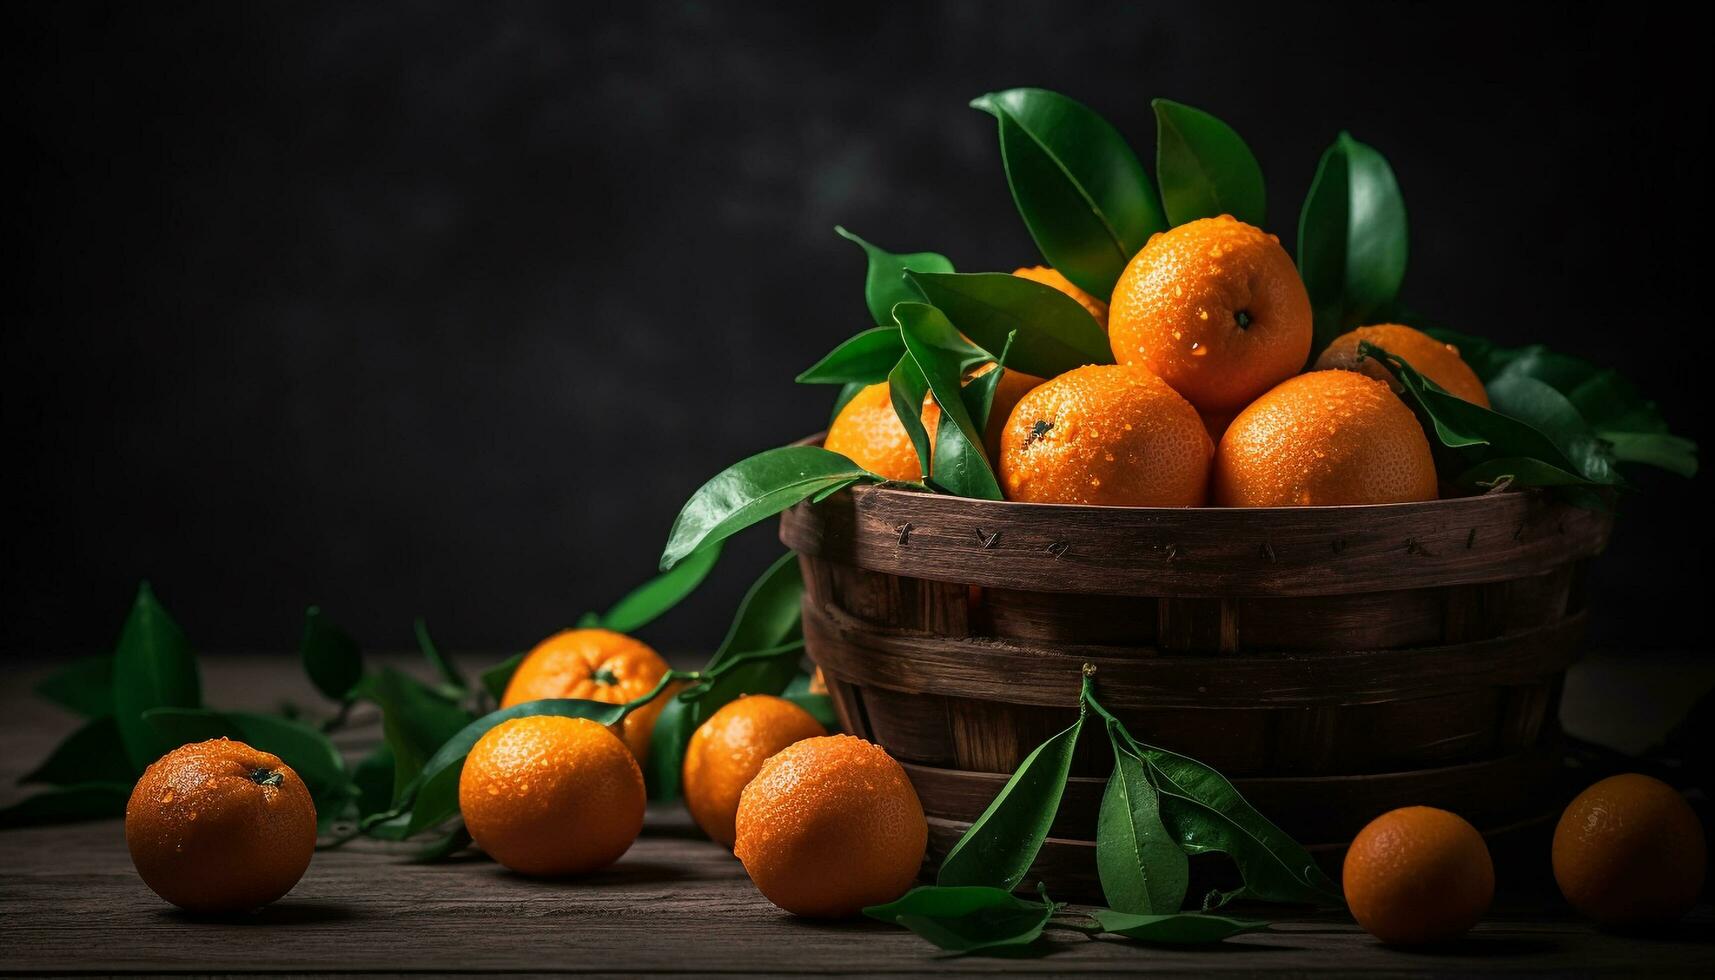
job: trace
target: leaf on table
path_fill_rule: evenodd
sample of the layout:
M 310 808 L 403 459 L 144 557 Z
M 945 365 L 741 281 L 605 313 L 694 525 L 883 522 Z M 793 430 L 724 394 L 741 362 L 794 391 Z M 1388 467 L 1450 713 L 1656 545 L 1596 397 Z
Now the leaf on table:
M 1218 942 L 1243 933 L 1267 931 L 1270 927 L 1268 922 L 1232 918 L 1200 913 L 1137 914 L 1108 909 L 1097 909 L 1090 913 L 1104 932 L 1147 943 L 1170 945 L 1192 945 Z
M 159 603 L 147 582 L 140 583 L 133 606 L 121 633 L 113 660 L 114 716 L 134 770 L 138 772 L 178 745 L 166 739 L 143 719 L 144 712 L 157 707 L 198 707 L 202 699 L 196 658 L 183 632 Z
M 469 690 L 468 681 L 452 662 L 439 649 L 430 635 L 425 620 L 419 616 L 413 623 L 414 634 L 420 650 L 428 662 L 445 684 L 461 693 Z
M 111 653 L 77 659 L 65 665 L 39 682 L 35 688 L 37 694 L 87 718 L 93 718 L 114 714 L 113 673 L 114 658 Z
M 363 677 L 363 660 L 361 650 L 354 639 L 327 618 L 317 606 L 310 606 L 306 611 L 303 631 L 300 642 L 300 655 L 306 673 L 318 691 L 332 700 L 344 702 L 351 698 L 353 689 Z
M 503 698 L 504 692 L 517 668 L 527 654 L 520 651 L 501 662 L 482 671 L 479 677 L 483 687 L 497 703 Z
M 43 762 L 18 780 L 19 784 L 43 784 L 65 786 L 88 783 L 133 783 L 140 773 L 131 763 L 114 716 L 108 715 L 89 720 L 60 743 Z
M 1382 154 L 1342 132 L 1321 158 L 1299 218 L 1297 254 L 1298 267 L 1311 300 L 1315 327 L 1312 358 L 1339 334 L 1363 324 L 1375 322 L 1374 315 L 1394 302 L 1404 276 L 1408 253 L 1407 221 L 1403 200 L 1392 169 Z
M 1230 126 L 1212 115 L 1189 106 L 1159 98 L 1152 101 L 1157 123 L 1157 173 L 1165 214 L 1170 225 L 1176 227 L 1197 219 L 1228 215 L 1259 228 L 1266 223 L 1266 190 L 1260 167 L 1248 146 Z
M 660 565 L 665 571 L 698 549 L 722 540 L 737 531 L 775 515 L 833 485 L 846 481 L 877 478 L 845 457 L 814 446 L 788 446 L 769 450 L 736 463 L 708 481 L 692 495 L 674 522 Z
M 996 117 L 1003 162 L 1015 204 L 1044 259 L 1084 291 L 1106 300 L 1127 264 L 1153 234 L 1169 227 L 1154 187 L 1136 154 L 1113 126 L 1088 107 L 1055 92 L 1031 87 L 985 94 L 970 104 Z M 1021 371 L 1037 372 L 1020 364 Z
M 400 803 L 425 763 L 444 743 L 472 721 L 471 713 L 423 683 L 390 667 L 385 667 L 379 673 L 366 676 L 356 689 L 356 696 L 369 699 L 381 708 L 383 716 L 383 735 L 394 756 L 395 804 Z
M 961 392 L 968 344 L 939 309 L 922 303 L 900 303 L 893 311 L 908 352 L 918 367 L 941 410 L 941 424 L 933 449 L 933 466 L 928 472 L 934 484 L 956 495 L 997 501 L 1003 497 L 983 449 L 983 436 L 968 412 Z
M 1158 915 L 1177 912 L 1182 907 L 1189 881 L 1188 859 L 1161 821 L 1159 796 L 1149 777 L 1146 764 L 1130 750 L 1126 737 L 1110 722 L 1109 735 L 1115 758 L 1115 769 L 1109 779 L 1099 811 L 1096 840 L 1097 869 L 1104 897 L 1112 909 L 1128 913 Z
M 0 809 L 0 829 L 5 829 L 120 817 L 124 815 L 132 787 L 131 783 L 106 783 L 96 782 L 59 787 L 36 794 Z
M 670 610 L 697 589 L 719 560 L 722 544 L 717 541 L 693 552 L 668 571 L 659 574 L 623 597 L 598 618 L 597 625 L 608 630 L 628 634 L 639 630 Z
M 957 842 L 942 863 L 936 879 L 938 885 L 982 885 L 1011 891 L 1023 880 L 1047 836 L 1060 803 L 1068 779 L 1073 753 L 1084 722 L 1081 711 L 1077 721 L 1030 752 L 996 797 Z
M 1036 941 L 1058 907 L 1053 902 L 1024 900 L 1003 889 L 980 886 L 933 886 L 918 886 L 893 902 L 864 908 L 865 916 L 907 928 L 943 950 L 958 953 L 972 953 L 1000 948 L 1026 946 Z
M 963 334 L 989 353 L 1003 351 L 1010 337 L 1013 345 L 1007 356 L 1008 367 L 1047 379 L 1088 364 L 1112 364 L 1114 360 L 1107 333 L 1081 304 L 1054 288 L 1027 278 L 1001 273 L 972 273 L 968 274 L 912 274 L 931 303 Z
M 903 353 L 903 346 L 896 326 L 884 325 L 867 329 L 846 340 L 814 365 L 797 376 L 796 382 L 806 384 L 855 384 L 862 386 L 882 382 Z
M 904 275 L 907 270 L 931 272 L 952 272 L 954 265 L 944 256 L 933 252 L 892 253 L 875 246 L 842 227 L 836 226 L 836 233 L 861 247 L 868 260 L 865 294 L 873 324 L 891 324 L 891 309 L 900 302 L 921 300 L 921 296 Z

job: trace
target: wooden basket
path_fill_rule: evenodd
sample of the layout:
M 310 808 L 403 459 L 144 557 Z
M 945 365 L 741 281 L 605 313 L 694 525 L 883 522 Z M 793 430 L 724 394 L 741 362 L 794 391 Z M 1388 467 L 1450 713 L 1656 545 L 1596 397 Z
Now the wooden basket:
M 1551 785 L 1559 763 L 1557 711 L 1564 670 L 1578 652 L 1585 621 L 1580 596 L 1583 564 L 1605 546 L 1612 518 L 1531 491 L 1383 506 L 1259 509 L 1112 508 L 991 502 L 864 486 L 785 513 L 781 539 L 799 554 L 805 580 L 804 633 L 846 729 L 881 745 L 906 766 L 930 820 L 930 860 L 935 863 L 992 799 L 1027 752 L 1075 719 L 1082 663 L 1097 666 L 1098 695 L 1141 741 L 1190 754 L 1222 770 L 1258 809 L 1329 862 L 1368 820 L 1393 807 L 1424 803 L 1453 810 L 1493 834 L 1558 812 Z M 1095 815 L 1113 759 L 1104 738 L 1083 739 L 1056 823 L 1029 879 L 1043 878 L 1067 893 L 1093 894 Z

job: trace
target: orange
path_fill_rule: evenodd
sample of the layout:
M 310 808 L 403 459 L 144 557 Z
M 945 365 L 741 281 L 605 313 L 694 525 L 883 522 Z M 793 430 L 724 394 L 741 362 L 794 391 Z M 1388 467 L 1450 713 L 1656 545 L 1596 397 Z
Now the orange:
M 927 823 L 918 798 L 902 767 L 878 746 L 850 735 L 833 735 L 802 740 L 769 758 L 742 792 L 737 814 L 735 852 L 763 896 L 783 910 L 806 917 L 839 918 L 858 914 L 865 906 L 893 901 L 911 887 L 921 867 L 927 844 Z
M 470 750 L 459 779 L 459 805 L 467 829 L 475 843 L 503 866 L 528 875 L 557 876 L 591 872 L 613 863 L 632 845 L 643 825 L 646 792 L 641 769 L 626 745 L 606 727 L 588 719 L 540 715 L 506 720 L 485 733 Z
M 888 384 L 883 382 L 864 388 L 843 407 L 831 425 L 823 445 L 887 480 L 917 481 L 922 479 L 922 472 L 910 439 L 893 408 Z M 985 449 L 991 461 L 996 458 L 1005 421 L 1015 405 L 1025 394 L 1042 383 L 1042 378 L 1008 369 L 997 384 L 984 436 Z M 929 396 L 924 399 L 921 418 L 933 449 L 941 416 L 940 406 Z M 992 363 L 978 369 L 973 376 L 985 374 L 994 368 Z
M 163 899 L 186 910 L 201 913 L 241 912 L 269 904 L 284 895 L 299 881 L 309 865 L 316 844 L 317 818 L 311 795 L 298 775 L 276 756 L 238 741 L 221 738 L 175 748 L 148 767 L 135 785 L 125 812 L 125 839 L 135 867 L 146 884 Z
M 1359 342 L 1368 342 L 1400 358 L 1418 372 L 1449 392 L 1464 400 L 1486 407 L 1490 404 L 1483 385 L 1474 371 L 1462 359 L 1456 346 L 1437 340 L 1411 327 L 1393 324 L 1360 327 L 1337 338 L 1320 354 L 1315 363 L 1316 370 L 1338 369 L 1359 371 L 1389 384 L 1396 392 L 1401 390 L 1392 373 L 1375 359 L 1358 357 Z
M 695 731 L 686 750 L 682 771 L 682 785 L 686 804 L 697 824 L 714 841 L 731 848 L 736 838 L 735 822 L 741 792 L 771 755 L 803 739 L 827 735 L 826 729 L 801 707 L 776 696 L 758 695 L 741 698 L 720 708 Z
M 670 667 L 651 647 L 629 636 L 601 628 L 563 630 L 540 642 L 519 664 L 500 699 L 502 708 L 534 700 L 573 698 L 619 704 L 631 701 L 650 693 Z M 620 725 L 622 737 L 639 762 L 646 759 L 654 724 L 676 686 L 670 688 L 645 705 L 633 710 Z
M 1124 269 L 1110 301 L 1109 334 L 1113 353 L 1120 363 L 1147 366 L 1204 413 L 1236 409 L 1302 369 L 1309 355 L 1312 336 L 1312 315 L 1307 293 L 1292 262 L 1275 237 L 1229 216 L 1193 221 L 1153 236 Z
M 1105 328 L 1108 324 L 1108 304 L 1083 290 L 1069 280 L 1057 270 L 1050 267 L 1035 266 L 1016 269 L 1012 274 L 1018 277 L 1025 278 L 1052 287 L 1073 299 L 1083 306 L 1097 322 Z
M 1701 891 L 1705 873 L 1706 840 L 1696 814 L 1678 791 L 1660 780 L 1636 773 L 1613 776 L 1593 784 L 1570 803 L 1557 825 L 1552 846 L 1553 873 L 1564 897 L 1583 914 L 1604 925 L 1619 926 L 1674 921 L 1690 909 Z
M 1062 374 L 1027 394 L 1016 406 L 1001 437 L 1000 482 L 1007 500 L 1106 505 L 1179 507 L 1204 505 L 1213 444 L 1195 408 L 1159 378 L 1142 366 L 1090 365 Z
M 1414 945 L 1454 939 L 1467 931 L 1487 912 L 1493 896 L 1494 878 L 1492 861 L 1483 837 L 1464 819 L 1447 811 L 1419 805 L 1393 810 L 1368 823 L 1352 843 L 1343 863 L 1343 887 L 1350 910 L 1361 927 L 1384 943 Z
M 1319 371 L 1297 376 L 1277 386 L 1243 410 L 1228 427 L 1215 453 L 1213 497 L 1216 505 L 1234 507 L 1350 505 L 1429 500 L 1438 496 L 1435 466 L 1430 446 L 1414 414 L 1382 382 L 1350 371 Z

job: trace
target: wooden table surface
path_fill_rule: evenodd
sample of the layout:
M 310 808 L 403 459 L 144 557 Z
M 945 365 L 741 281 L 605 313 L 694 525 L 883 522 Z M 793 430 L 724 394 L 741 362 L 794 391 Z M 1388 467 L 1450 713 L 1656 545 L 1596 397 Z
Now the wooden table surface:
M 949 958 L 908 932 L 873 922 L 825 923 L 798 919 L 778 911 L 758 895 L 731 854 L 700 836 L 678 806 L 652 807 L 643 835 L 618 864 L 596 875 L 572 881 L 538 881 L 512 874 L 473 852 L 441 864 L 413 864 L 394 847 L 364 841 L 317 855 L 301 883 L 280 903 L 235 921 L 200 921 L 173 910 L 146 888 L 130 867 L 119 820 L 0 832 L 0 970 L 10 973 L 209 972 L 323 973 L 846 974 L 918 975 L 990 972 L 1043 975 L 1148 972 L 1168 974 L 1243 973 L 1406 975 L 1498 973 L 1708 975 L 1715 971 L 1715 916 L 1706 904 L 1673 929 L 1647 937 L 1603 933 L 1573 918 L 1556 898 L 1508 893 L 1505 880 L 1495 910 L 1463 943 L 1435 952 L 1401 951 L 1377 944 L 1345 917 L 1259 909 L 1280 917 L 1274 931 L 1238 937 L 1216 948 L 1174 951 L 1053 930 L 1050 955 L 1034 958 Z M 42 666 L 12 666 L 0 705 L 0 805 L 21 795 L 13 782 L 74 726 L 74 719 L 28 693 Z M 268 708 L 285 699 L 316 703 L 291 657 L 204 657 L 204 687 L 209 704 L 230 708 Z M 365 713 L 340 742 L 355 753 L 379 736 L 376 720 Z

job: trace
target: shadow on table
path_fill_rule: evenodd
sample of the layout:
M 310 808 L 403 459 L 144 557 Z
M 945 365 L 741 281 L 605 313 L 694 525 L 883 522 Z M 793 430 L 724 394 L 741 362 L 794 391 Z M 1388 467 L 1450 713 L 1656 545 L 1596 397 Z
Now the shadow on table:
M 173 921 L 200 924 L 216 924 L 249 927 L 282 927 L 312 925 L 352 921 L 360 916 L 351 906 L 333 902 L 304 902 L 282 901 L 252 912 L 229 914 L 207 914 L 193 913 L 174 908 L 162 910 L 161 915 Z
M 630 885 L 654 885 L 684 880 L 692 876 L 689 869 L 675 864 L 633 860 L 628 859 L 592 873 L 554 878 L 525 875 L 494 865 L 496 874 L 512 883 L 549 889 L 562 889 L 569 884 L 582 886 L 607 887 Z

